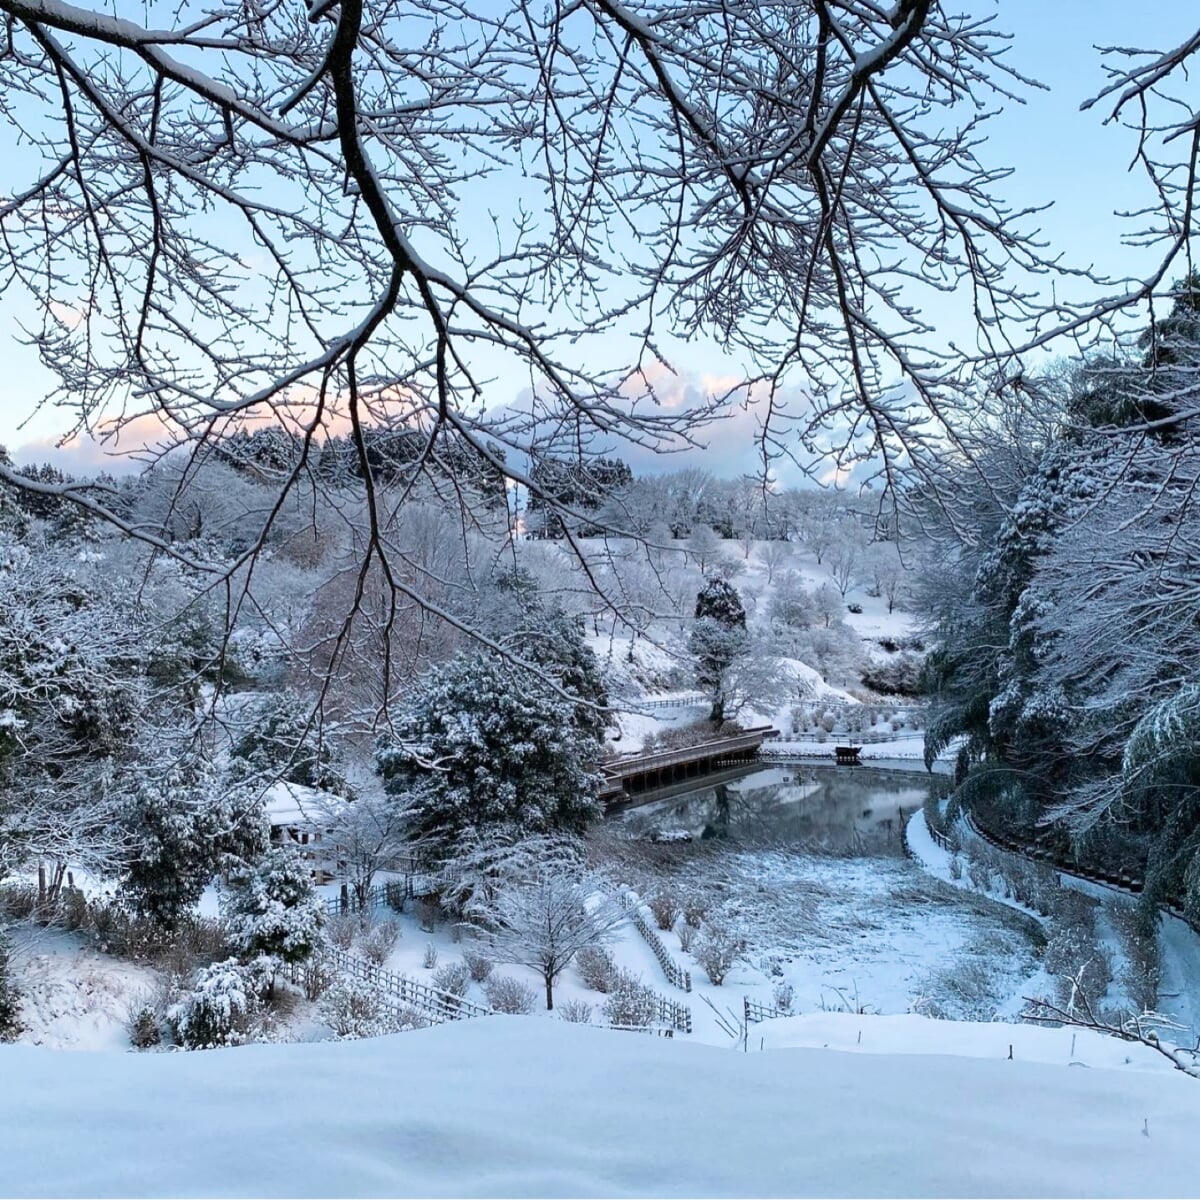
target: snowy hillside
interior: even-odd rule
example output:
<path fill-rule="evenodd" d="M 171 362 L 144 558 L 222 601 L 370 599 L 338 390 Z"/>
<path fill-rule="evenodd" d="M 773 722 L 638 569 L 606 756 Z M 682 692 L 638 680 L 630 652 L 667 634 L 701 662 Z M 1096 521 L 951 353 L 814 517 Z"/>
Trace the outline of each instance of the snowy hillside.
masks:
<path fill-rule="evenodd" d="M 419 1195 L 423 1196 L 728 1195 L 1194 1195 L 1194 1135 L 1200 1116 L 1200 1084 L 1125 1050 L 1119 1043 L 1056 1031 L 900 1019 L 817 1016 L 764 1026 L 764 1043 L 791 1047 L 745 1053 L 551 1023 L 494 1018 L 357 1043 L 253 1047 L 186 1055 L 54 1055 L 24 1047 L 0 1047 L 0 1191 L 21 1195 Z M 861 1030 L 862 1053 L 816 1048 L 835 1038 L 849 1046 Z"/>

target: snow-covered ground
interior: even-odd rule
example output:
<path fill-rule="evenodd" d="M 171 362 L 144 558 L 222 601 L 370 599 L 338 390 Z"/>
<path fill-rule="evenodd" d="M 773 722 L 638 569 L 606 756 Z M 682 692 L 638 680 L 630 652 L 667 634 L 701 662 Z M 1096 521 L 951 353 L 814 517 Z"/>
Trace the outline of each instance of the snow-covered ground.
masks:
<path fill-rule="evenodd" d="M 150 968 L 114 958 L 87 947 L 79 935 L 55 929 L 24 925 L 13 925 L 15 981 L 21 995 L 22 1042 L 57 1050 L 128 1050 L 130 1010 L 150 1000 L 160 983 L 159 974 Z"/>
<path fill-rule="evenodd" d="M 619 926 L 610 948 L 617 962 L 666 997 L 691 1007 L 695 1039 L 723 1046 L 730 1040 L 712 1006 L 727 1020 L 731 1010 L 740 1019 L 744 997 L 774 1009 L 776 989 L 790 987 L 796 1012 L 848 1010 L 898 1014 L 936 1002 L 953 1015 L 1016 1017 L 1031 986 L 1041 980 L 1032 942 L 1018 921 L 1007 919 L 1003 906 L 982 902 L 931 880 L 903 857 L 845 857 L 780 850 L 731 848 L 692 854 L 685 847 L 668 874 L 631 874 L 646 897 L 662 882 L 683 895 L 706 897 L 712 917 L 745 939 L 745 950 L 721 986 L 711 984 L 693 952 L 684 952 L 677 932 L 657 932 L 673 959 L 692 975 L 692 993 L 672 987 L 643 937 L 629 922 Z M 442 922 L 425 932 L 411 906 L 403 914 L 377 914 L 398 924 L 401 935 L 386 964 L 389 969 L 430 984 L 436 969 L 461 961 L 465 950 L 487 953 L 486 945 Z M 557 1005 L 571 999 L 592 1005 L 594 1023 L 605 1023 L 603 994 L 588 988 L 573 964 L 554 986 Z M 941 996 L 943 976 L 951 976 L 966 962 L 982 973 L 977 993 L 967 1000 Z M 532 969 L 499 962 L 493 973 L 520 979 L 541 995 L 541 979 Z M 486 1005 L 484 986 L 472 983 L 467 999 Z M 428 946 L 436 950 L 437 967 L 425 966 Z"/>
<path fill-rule="evenodd" d="M 688 648 L 688 621 L 662 619 L 653 623 L 645 636 L 634 637 L 624 630 L 592 632 L 586 640 L 606 668 L 617 702 L 635 706 L 638 700 L 690 689 L 693 658 Z M 832 583 L 830 571 L 797 543 L 785 567 L 769 572 L 763 558 L 768 543 L 756 541 L 747 557 L 740 543 L 725 542 L 725 557 L 735 559 L 743 569 L 730 580 L 743 600 L 751 628 L 766 629 L 773 593 L 784 570 L 794 572 L 810 592 Z M 856 704 L 862 687 L 850 673 L 829 680 L 807 663 L 785 657 L 778 660 L 780 669 L 791 676 L 791 686 L 781 689 L 791 697 L 784 703 L 750 700 L 738 716 L 746 724 L 773 723 L 788 733 L 792 708 L 798 703 Z M 886 661 L 889 656 L 879 643 L 882 639 L 898 645 L 914 635 L 913 617 L 899 607 L 888 613 L 886 598 L 869 596 L 865 588 L 857 584 L 846 591 L 841 618 L 860 637 L 866 655 L 876 661 Z M 638 747 L 647 733 L 697 720 L 707 715 L 703 706 L 692 709 L 667 709 L 648 714 L 622 713 L 618 749 L 626 750 Z M 920 758 L 921 737 L 909 737 L 869 748 L 867 757 Z M 820 745 L 811 739 L 795 739 L 787 736 L 788 751 L 829 758 L 833 744 Z M 687 543 L 679 543 L 680 557 Z"/>
<path fill-rule="evenodd" d="M 355 1043 L 252 1047 L 175 1055 L 55 1055 L 24 1046 L 0 1047 L 0 1190 L 13 1195 L 514 1196 L 940 1196 L 1195 1195 L 1195 1131 L 1200 1121 L 1200 1084 L 1117 1045 L 1051 1031 L 823 1014 L 765 1025 L 749 1053 L 547 1022 L 495 1017 Z"/>

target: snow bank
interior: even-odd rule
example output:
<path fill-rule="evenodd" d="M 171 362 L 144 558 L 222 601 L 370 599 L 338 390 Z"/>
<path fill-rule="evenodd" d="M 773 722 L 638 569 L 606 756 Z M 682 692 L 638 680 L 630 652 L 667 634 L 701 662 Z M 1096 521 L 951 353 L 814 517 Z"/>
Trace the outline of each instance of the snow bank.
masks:
<path fill-rule="evenodd" d="M 751 1027 L 751 1046 L 768 1049 L 817 1048 L 871 1054 L 950 1055 L 984 1059 L 1017 1061 L 1094 1068 L 1126 1068 L 1170 1073 L 1176 1070 L 1164 1056 L 1147 1047 L 1088 1030 L 993 1022 L 941 1021 L 910 1013 L 865 1018 L 851 1013 L 821 1012 L 794 1017 L 773 1019 Z"/>
<path fill-rule="evenodd" d="M 32 933 L 17 931 L 14 961 L 17 985 L 22 998 L 20 1019 L 23 1026 L 22 1041 L 56 1050 L 127 1050 L 129 1045 L 128 1019 L 133 1008 L 151 999 L 160 979 L 152 968 L 114 959 L 84 946 L 81 936 L 53 929 L 38 929 Z M 0 1191 L 4 1183 L 4 1171 L 0 1167 Z"/>
<path fill-rule="evenodd" d="M 358 1043 L 250 1047 L 190 1054 L 61 1055 L 21 1046 L 0 1048 L 0 1191 L 25 1195 L 651 1195 L 1194 1195 L 1194 1131 L 1200 1118 L 1200 1084 L 1177 1073 L 1090 1069 L 1025 1061 L 793 1049 L 746 1053 L 541 1021 L 497 1017 Z M 937 1022 L 921 1037 L 936 1048 Z M 849 1021 L 873 1029 L 878 1019 L 854 1017 Z M 889 1037 L 912 1036 L 898 1025 Z"/>

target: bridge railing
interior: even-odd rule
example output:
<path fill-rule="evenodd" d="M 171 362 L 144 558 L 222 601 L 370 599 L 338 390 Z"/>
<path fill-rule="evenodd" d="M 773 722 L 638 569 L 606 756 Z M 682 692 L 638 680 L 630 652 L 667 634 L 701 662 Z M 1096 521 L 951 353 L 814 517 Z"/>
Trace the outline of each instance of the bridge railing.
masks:
<path fill-rule="evenodd" d="M 729 738 L 718 739 L 690 746 L 647 754 L 638 754 L 619 759 L 610 760 L 601 764 L 602 770 L 611 777 L 620 777 L 630 774 L 640 774 L 663 768 L 706 759 L 720 757 L 724 754 L 760 747 L 767 736 L 776 732 L 772 727 L 761 727 Z"/>

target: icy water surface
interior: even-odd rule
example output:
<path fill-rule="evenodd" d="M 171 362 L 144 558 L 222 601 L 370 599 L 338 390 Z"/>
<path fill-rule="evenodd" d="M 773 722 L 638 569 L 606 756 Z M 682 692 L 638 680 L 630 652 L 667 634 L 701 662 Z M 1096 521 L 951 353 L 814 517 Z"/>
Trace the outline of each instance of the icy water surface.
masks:
<path fill-rule="evenodd" d="M 828 767 L 801 762 L 757 766 L 745 772 L 726 772 L 696 786 L 659 795 L 651 793 L 612 818 L 637 835 L 671 838 L 686 834 L 695 839 L 719 838 L 743 844 L 764 845 L 817 844 L 839 850 L 862 842 L 895 841 L 898 848 L 902 819 L 921 805 L 932 789 L 943 789 L 946 780 L 919 770 L 903 770 L 875 767 Z"/>

